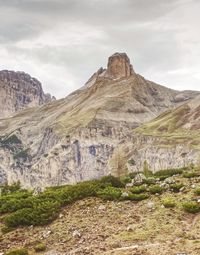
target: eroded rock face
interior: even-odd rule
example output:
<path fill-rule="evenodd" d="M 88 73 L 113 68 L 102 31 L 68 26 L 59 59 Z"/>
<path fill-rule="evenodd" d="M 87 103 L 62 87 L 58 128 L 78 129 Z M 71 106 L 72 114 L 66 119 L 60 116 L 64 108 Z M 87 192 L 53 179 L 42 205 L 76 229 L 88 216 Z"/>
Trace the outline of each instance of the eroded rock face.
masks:
<path fill-rule="evenodd" d="M 114 79 L 123 78 L 127 77 L 127 78 L 133 74 L 134 74 L 133 68 L 131 64 L 130 65 L 130 60 L 126 54 L 127 53 L 116 53 L 109 57 L 107 68 L 106 75 L 107 76 Z"/>
<path fill-rule="evenodd" d="M 44 93 L 40 82 L 36 79 L 31 77 L 30 75 L 23 72 L 17 72 L 4 70 L 0 72 L 0 118 L 8 117 L 14 113 L 24 109 L 24 108 L 38 106 L 48 102 L 52 100 L 51 95 Z"/>
<path fill-rule="evenodd" d="M 96 82 L 101 79 L 108 79 L 115 80 L 123 78 L 128 79 L 130 76 L 135 74 L 135 73 L 132 66 L 130 62 L 130 60 L 126 53 L 115 53 L 108 58 L 107 69 L 105 69 L 101 67 L 98 71 L 94 73 L 86 83 L 84 87 L 81 88 L 84 89 L 90 87 L 96 83 L 94 82 Z"/>
<path fill-rule="evenodd" d="M 131 75 L 131 69 L 129 61 L 123 56 L 118 63 L 118 55 L 114 54 L 114 58 L 110 60 L 112 66 L 108 65 L 109 73 L 106 69 L 100 68 L 83 88 L 73 93 L 64 99 L 55 101 L 33 110 L 29 108 L 19 116 L 15 115 L 11 118 L 0 121 L 0 183 L 20 181 L 23 187 L 34 188 L 43 188 L 47 186 L 53 186 L 72 183 L 99 178 L 110 173 L 117 176 L 126 174 L 127 172 L 142 171 L 146 160 L 151 170 L 155 171 L 167 168 L 180 167 L 197 162 L 199 152 L 184 142 L 177 144 L 177 140 L 168 146 L 159 138 L 152 137 L 153 130 L 149 136 L 141 135 L 135 136 L 132 130 L 153 119 L 167 110 L 176 108 L 188 101 L 195 110 L 190 114 L 186 111 L 177 111 L 175 115 L 176 123 L 179 117 L 187 113 L 187 119 L 196 127 L 198 123 L 198 112 L 199 98 L 196 98 L 199 93 L 194 91 L 179 92 L 156 84 L 135 73 Z M 120 69 L 116 67 L 119 62 Z M 194 102 L 189 100 L 195 98 Z M 108 72 L 110 77 L 106 76 Z"/>

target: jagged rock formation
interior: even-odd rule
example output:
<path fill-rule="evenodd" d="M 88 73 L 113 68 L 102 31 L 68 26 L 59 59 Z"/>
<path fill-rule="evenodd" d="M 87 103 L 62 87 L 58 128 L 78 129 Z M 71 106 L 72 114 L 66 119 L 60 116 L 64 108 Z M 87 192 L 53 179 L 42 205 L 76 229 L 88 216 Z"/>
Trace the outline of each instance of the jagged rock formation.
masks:
<path fill-rule="evenodd" d="M 106 74 L 107 77 L 110 77 L 114 79 L 125 78 L 127 78 L 134 74 L 133 68 L 131 64 L 130 65 L 130 60 L 126 54 L 127 53 L 116 53 L 109 57 L 107 69 Z"/>
<path fill-rule="evenodd" d="M 17 72 L 4 70 L 0 72 L 0 118 L 7 117 L 27 107 L 32 107 L 41 105 L 48 102 L 52 100 L 51 94 L 44 94 L 41 84 L 37 79 L 31 77 L 30 75 L 23 72 Z"/>
<path fill-rule="evenodd" d="M 99 69 L 84 86 L 64 99 L 52 102 L 37 109 L 27 109 L 8 119 L 0 122 L 0 182 L 8 181 L 10 183 L 19 179 L 24 187 L 41 187 L 71 183 L 79 181 L 97 178 L 110 173 L 118 175 L 141 168 L 145 158 L 140 155 L 134 159 L 137 163 L 131 167 L 127 166 L 131 159 L 137 149 L 137 142 L 146 145 L 150 144 L 148 140 L 143 139 L 143 134 L 138 139 L 132 130 L 156 117 L 168 109 L 173 109 L 187 102 L 198 95 L 198 92 L 189 91 L 179 92 L 156 84 L 145 79 L 134 72 L 126 55 L 122 54 L 115 54 L 109 59 L 107 69 Z M 171 160 L 167 154 L 166 163 Z M 169 155 L 176 155 L 172 150 Z M 173 166 L 173 162 L 165 165 Z"/>

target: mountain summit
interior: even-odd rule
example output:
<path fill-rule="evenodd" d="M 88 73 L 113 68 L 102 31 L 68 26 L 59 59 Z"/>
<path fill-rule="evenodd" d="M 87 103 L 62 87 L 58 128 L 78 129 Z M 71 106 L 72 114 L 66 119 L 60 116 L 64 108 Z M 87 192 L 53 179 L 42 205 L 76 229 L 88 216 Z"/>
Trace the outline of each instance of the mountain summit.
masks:
<path fill-rule="evenodd" d="M 108 62 L 107 68 L 105 76 L 106 76 L 113 79 L 126 78 L 130 77 L 134 72 L 132 65 L 130 64 L 130 60 L 126 53 L 116 53 L 109 57 Z"/>

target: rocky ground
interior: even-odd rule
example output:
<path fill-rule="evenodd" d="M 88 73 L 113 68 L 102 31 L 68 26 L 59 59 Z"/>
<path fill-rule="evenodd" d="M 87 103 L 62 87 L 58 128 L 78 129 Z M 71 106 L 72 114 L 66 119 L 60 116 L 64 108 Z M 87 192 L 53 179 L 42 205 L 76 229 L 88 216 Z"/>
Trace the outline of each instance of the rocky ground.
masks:
<path fill-rule="evenodd" d="M 33 227 L 19 228 L 9 233 L 1 235 L 0 251 L 6 252 L 12 248 L 26 247 L 31 255 L 36 254 L 34 247 L 39 241 L 46 245 L 46 251 L 39 253 L 48 255 L 65 254 L 76 254 L 82 255 L 87 254 L 122 255 L 175 255 L 179 254 L 200 255 L 200 214 L 190 214 L 183 211 L 181 203 L 189 198 L 194 197 L 193 193 L 195 188 L 199 186 L 200 178 L 184 178 L 180 175 L 172 178 L 177 182 L 184 183 L 184 187 L 180 192 L 176 193 L 168 191 L 161 194 L 151 195 L 149 199 L 140 202 L 126 201 L 104 201 L 98 198 L 88 198 L 77 202 L 64 208 L 60 214 L 58 219 L 48 226 L 42 227 Z M 163 206 L 162 199 L 170 195 L 176 202 L 175 208 L 167 208 Z"/>

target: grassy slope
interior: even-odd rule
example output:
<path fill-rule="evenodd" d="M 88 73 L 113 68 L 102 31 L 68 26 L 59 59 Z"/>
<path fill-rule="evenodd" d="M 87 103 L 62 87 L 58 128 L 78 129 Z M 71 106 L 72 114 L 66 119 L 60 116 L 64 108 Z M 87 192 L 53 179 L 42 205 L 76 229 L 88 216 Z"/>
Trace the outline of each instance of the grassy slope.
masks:
<path fill-rule="evenodd" d="M 150 136 L 159 137 L 161 142 L 165 141 L 165 143 L 172 144 L 184 143 L 188 143 L 195 148 L 200 149 L 199 142 L 200 144 L 200 132 L 199 128 L 195 128 L 195 124 L 199 124 L 199 119 L 193 119 L 199 112 L 199 106 L 196 110 L 189 107 L 189 104 L 184 104 L 186 105 L 181 106 L 176 109 L 172 109 L 162 114 L 153 120 L 146 124 L 145 124 L 138 128 L 134 130 L 134 132 L 145 135 Z M 192 123 L 192 127 L 186 127 L 191 121 Z"/>
<path fill-rule="evenodd" d="M 27 246 L 30 255 L 35 253 L 33 248 L 39 240 L 46 244 L 48 250 L 52 250 L 62 252 L 73 252 L 69 254 L 77 254 L 132 255 L 136 254 L 151 255 L 162 255 L 175 254 L 183 252 L 193 255 L 200 255 L 200 214 L 189 214 L 184 212 L 181 205 L 182 201 L 193 198 L 194 197 L 192 185 L 200 186 L 200 178 L 194 178 L 190 179 L 184 178 L 180 175 L 175 177 L 176 182 L 184 183 L 186 190 L 180 193 L 166 192 L 161 195 L 151 195 L 150 199 L 139 202 L 123 201 L 103 201 L 98 198 L 87 198 L 76 202 L 63 208 L 59 218 L 47 226 L 39 227 L 30 227 L 18 228 L 11 232 L 1 236 L 0 250 L 8 251 L 8 248 Z M 169 195 L 172 196 L 176 202 L 176 207 L 171 209 L 162 207 L 162 199 Z M 156 209 L 150 210 L 147 205 L 149 202 L 153 202 Z M 81 234 L 81 237 L 73 237 L 74 230 L 78 230 Z M 48 237 L 44 238 L 43 234 L 50 230 L 51 232 Z M 103 205 L 103 209 L 98 208 Z"/>

